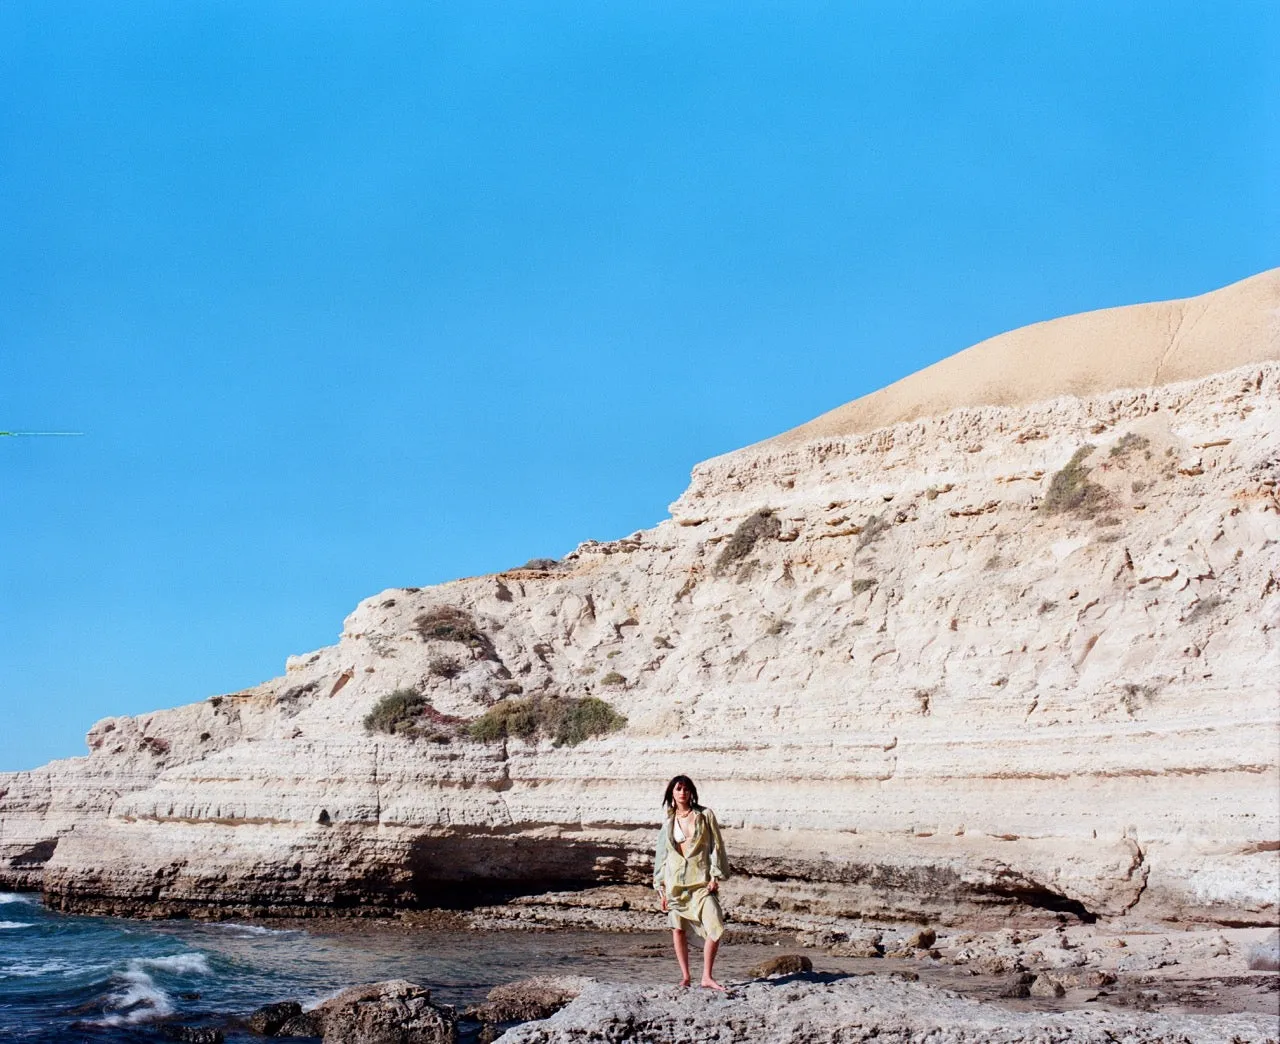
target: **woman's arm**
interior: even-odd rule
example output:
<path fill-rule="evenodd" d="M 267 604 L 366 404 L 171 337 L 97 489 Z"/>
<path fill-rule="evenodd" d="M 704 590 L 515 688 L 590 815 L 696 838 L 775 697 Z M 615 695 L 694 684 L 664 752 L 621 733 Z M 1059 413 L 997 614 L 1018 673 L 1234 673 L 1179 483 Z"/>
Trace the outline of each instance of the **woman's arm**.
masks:
<path fill-rule="evenodd" d="M 654 862 L 653 881 L 653 888 L 661 893 L 664 893 L 663 882 L 663 876 L 667 853 L 667 828 L 665 823 L 660 830 L 656 841 Z"/>
<path fill-rule="evenodd" d="M 729 866 L 722 836 L 715 814 L 710 809 L 706 809 L 704 813 L 710 838 L 709 865 L 711 878 L 715 880 L 723 880 L 730 876 Z"/>

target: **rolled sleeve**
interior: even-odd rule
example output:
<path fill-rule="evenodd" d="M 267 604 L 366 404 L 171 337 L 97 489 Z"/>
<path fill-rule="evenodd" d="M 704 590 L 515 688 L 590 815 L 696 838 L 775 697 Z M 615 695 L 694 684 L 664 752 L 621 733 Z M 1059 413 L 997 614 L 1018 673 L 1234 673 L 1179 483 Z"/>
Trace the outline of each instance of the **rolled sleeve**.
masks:
<path fill-rule="evenodd" d="M 661 891 L 663 886 L 663 877 L 667 853 L 667 829 L 665 824 L 658 834 L 655 847 L 653 878 L 653 886 L 655 890 Z"/>
<path fill-rule="evenodd" d="M 720 880 L 727 879 L 730 875 L 728 860 L 718 822 L 713 812 L 706 810 L 705 815 L 711 842 L 709 856 L 709 870 L 711 878 Z"/>

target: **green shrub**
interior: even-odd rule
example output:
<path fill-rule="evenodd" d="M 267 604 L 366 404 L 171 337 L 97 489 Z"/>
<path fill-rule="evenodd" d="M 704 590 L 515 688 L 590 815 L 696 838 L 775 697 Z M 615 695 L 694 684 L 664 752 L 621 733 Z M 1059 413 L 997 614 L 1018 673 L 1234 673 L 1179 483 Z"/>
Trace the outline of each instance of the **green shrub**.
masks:
<path fill-rule="evenodd" d="M 470 614 L 454 606 L 442 606 L 420 614 L 414 621 L 414 628 L 424 640 L 448 641 L 462 643 L 483 657 L 492 654 L 492 643 Z"/>
<path fill-rule="evenodd" d="M 589 738 L 607 734 L 625 726 L 627 719 L 606 702 L 594 697 L 585 698 L 560 702 L 565 705 L 555 724 L 554 741 L 556 746 L 566 745 L 575 746 Z"/>
<path fill-rule="evenodd" d="M 1146 449 L 1149 445 L 1149 440 L 1145 437 L 1131 432 L 1125 434 L 1109 451 L 1110 457 L 1118 457 L 1126 455 L 1133 450 Z"/>
<path fill-rule="evenodd" d="M 472 739 L 482 742 L 492 742 L 513 737 L 524 739 L 531 742 L 542 737 L 550 738 L 556 746 L 568 745 L 574 746 L 593 736 L 603 735 L 623 727 L 627 719 L 604 701 L 593 697 L 563 699 L 552 697 L 532 697 L 503 701 L 469 724 L 467 731 Z"/>
<path fill-rule="evenodd" d="M 766 508 L 757 511 L 743 520 L 736 529 L 722 550 L 717 560 L 716 569 L 719 573 L 730 565 L 747 557 L 761 539 L 774 539 L 781 533 L 781 523 L 771 509 Z"/>
<path fill-rule="evenodd" d="M 422 713 L 428 705 L 425 698 L 411 689 L 398 689 L 380 699 L 363 721 L 366 732 L 381 732 L 391 734 L 406 732 L 416 725 Z"/>
<path fill-rule="evenodd" d="M 878 580 L 869 577 L 854 579 L 851 583 L 852 594 L 857 595 L 863 593 L 878 585 Z"/>
<path fill-rule="evenodd" d="M 608 686 L 626 686 L 627 679 L 621 674 L 616 671 L 610 671 L 600 679 L 600 684 Z"/>
<path fill-rule="evenodd" d="M 1049 514 L 1072 513 L 1086 517 L 1092 517 L 1108 504 L 1109 498 L 1105 490 L 1088 479 L 1089 469 L 1082 463 L 1095 450 L 1092 445 L 1086 444 L 1078 449 L 1064 467 L 1053 476 L 1041 508 Z"/>
<path fill-rule="evenodd" d="M 518 568 L 522 570 L 539 571 L 550 571 L 554 570 L 560 566 L 559 560 L 551 558 L 533 558 Z"/>

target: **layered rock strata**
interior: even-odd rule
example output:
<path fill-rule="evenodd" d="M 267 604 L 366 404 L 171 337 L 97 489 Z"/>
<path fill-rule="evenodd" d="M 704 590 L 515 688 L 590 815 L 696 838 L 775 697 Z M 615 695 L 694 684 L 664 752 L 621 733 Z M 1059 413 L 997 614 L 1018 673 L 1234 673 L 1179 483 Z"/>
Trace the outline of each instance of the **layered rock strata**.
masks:
<path fill-rule="evenodd" d="M 500 1038 L 503 1044 L 555 1044 L 607 1040 L 692 1044 L 710 1040 L 731 1044 L 761 1041 L 804 1041 L 808 1044 L 851 1044 L 858 1041 L 928 1042 L 932 1044 L 1027 1044 L 1044 1041 L 1101 1044 L 1122 1040 L 1136 1044 L 1163 1044 L 1168 1041 L 1207 1044 L 1229 1041 L 1271 1044 L 1280 1040 L 1280 1029 L 1274 1017 L 1250 1014 L 1204 1016 L 1105 1012 L 1084 1010 L 1063 1012 L 1021 1011 L 979 1002 L 919 984 L 876 978 L 807 976 L 735 987 L 728 997 L 710 997 L 703 991 L 597 983 L 587 987 L 577 999 L 548 1019 L 515 1027 Z"/>
<path fill-rule="evenodd" d="M 700 465 L 666 522 L 617 542 L 584 544 L 557 565 L 380 593 L 357 606 L 336 645 L 289 660 L 284 677 L 187 707 L 95 724 L 88 756 L 0 777 L 0 885 L 42 888 L 60 909 L 152 913 L 376 911 L 470 901 L 488 893 L 646 880 L 662 785 L 676 771 L 691 774 L 725 826 L 737 875 L 726 892 L 739 918 L 820 915 L 957 921 L 1034 914 L 1277 924 L 1280 892 L 1280 363 L 1263 361 L 1186 382 L 1011 406 L 972 405 L 862 433 L 765 443 Z M 600 696 L 628 718 L 622 731 L 575 745 L 467 739 L 461 725 L 502 701 Z M 382 696 L 408 688 L 431 706 L 414 735 L 368 733 L 361 722 Z M 1278 356 L 1274 301 L 1263 329 Z"/>

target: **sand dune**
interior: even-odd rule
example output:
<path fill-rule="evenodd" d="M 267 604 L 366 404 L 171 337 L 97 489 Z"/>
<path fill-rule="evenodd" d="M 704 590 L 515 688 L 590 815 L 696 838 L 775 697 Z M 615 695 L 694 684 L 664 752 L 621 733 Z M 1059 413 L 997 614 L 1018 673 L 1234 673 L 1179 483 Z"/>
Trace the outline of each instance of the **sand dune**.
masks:
<path fill-rule="evenodd" d="M 770 440 L 789 442 L 864 432 L 966 406 L 1020 406 L 1067 395 L 1086 396 L 1123 388 L 1148 388 L 1197 378 L 1260 361 L 1280 359 L 1280 267 L 1209 293 L 1185 299 L 1098 310 L 1038 323 L 990 338 L 871 394 L 850 402 Z"/>

